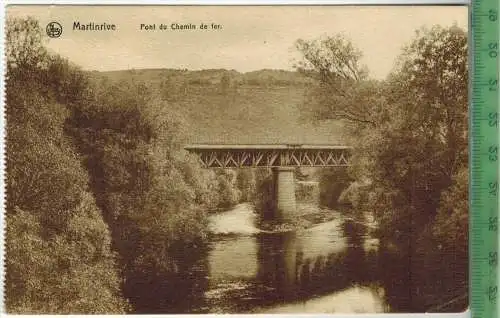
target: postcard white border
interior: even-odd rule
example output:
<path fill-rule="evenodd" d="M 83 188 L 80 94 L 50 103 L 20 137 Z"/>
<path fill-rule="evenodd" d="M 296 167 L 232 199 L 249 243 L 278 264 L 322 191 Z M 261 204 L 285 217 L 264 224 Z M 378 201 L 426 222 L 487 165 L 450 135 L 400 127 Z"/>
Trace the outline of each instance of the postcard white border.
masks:
<path fill-rule="evenodd" d="M 0 103 L 3 115 L 4 110 L 5 96 L 4 86 L 6 71 L 4 58 L 5 54 L 4 47 L 5 39 L 4 35 L 5 27 L 5 8 L 9 5 L 216 5 L 317 5 L 470 5 L 472 0 L 347 0 L 229 0 L 126 0 L 53 0 L 49 1 L 37 0 L 4 0 L 0 10 L 0 73 Z M 219 318 L 223 316 L 228 317 L 251 318 L 272 316 L 286 318 L 317 318 L 321 317 L 344 318 L 403 318 L 407 317 L 416 318 L 467 318 L 472 316 L 469 309 L 461 313 L 428 313 L 408 314 L 404 313 L 376 314 L 275 314 L 268 315 L 258 314 L 234 314 L 218 315 L 214 314 L 200 315 L 181 315 L 187 318 Z M 3 231 L 0 237 L 0 266 L 3 270 L 5 262 L 4 235 L 5 224 L 4 219 L 5 195 L 5 166 L 0 171 L 0 201 L 2 205 L 2 213 L 0 213 L 0 225 Z M 5 117 L 0 115 L 0 159 L 3 165 L 5 164 Z M 0 279 L 0 315 L 5 317 L 14 316 L 5 313 L 4 300 L 4 275 Z M 134 318 L 151 317 L 176 317 L 180 315 L 126 315 Z M 123 317 L 119 315 L 70 315 L 71 317 Z M 23 317 L 41 317 L 37 315 L 23 315 Z M 56 317 L 56 315 L 43 315 L 49 317 Z"/>

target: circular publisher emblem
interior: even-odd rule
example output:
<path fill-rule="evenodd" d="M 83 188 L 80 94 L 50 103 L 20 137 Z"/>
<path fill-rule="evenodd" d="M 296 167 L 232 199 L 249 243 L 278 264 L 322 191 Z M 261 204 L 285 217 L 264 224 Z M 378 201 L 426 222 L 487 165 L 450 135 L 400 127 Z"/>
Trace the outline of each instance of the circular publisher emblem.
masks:
<path fill-rule="evenodd" d="M 52 38 L 57 38 L 61 36 L 62 32 L 62 27 L 60 23 L 56 22 L 51 22 L 47 24 L 46 31 L 47 35 Z"/>

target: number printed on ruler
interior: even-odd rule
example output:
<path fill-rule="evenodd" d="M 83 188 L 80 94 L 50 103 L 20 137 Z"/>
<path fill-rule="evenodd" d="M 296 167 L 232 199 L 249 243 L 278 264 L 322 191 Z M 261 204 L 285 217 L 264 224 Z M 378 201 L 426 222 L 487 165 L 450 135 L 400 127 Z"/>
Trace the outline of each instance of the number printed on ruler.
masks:
<path fill-rule="evenodd" d="M 499 127 L 498 56 L 499 44 L 498 1 L 492 0 L 483 0 L 472 2 L 472 39 L 473 65 L 471 109 L 472 118 L 471 137 L 471 181 L 470 241 L 471 251 L 470 257 L 471 265 L 471 309 L 473 317 L 490 318 L 498 317 L 498 253 L 499 178 L 498 158 L 499 154 Z"/>

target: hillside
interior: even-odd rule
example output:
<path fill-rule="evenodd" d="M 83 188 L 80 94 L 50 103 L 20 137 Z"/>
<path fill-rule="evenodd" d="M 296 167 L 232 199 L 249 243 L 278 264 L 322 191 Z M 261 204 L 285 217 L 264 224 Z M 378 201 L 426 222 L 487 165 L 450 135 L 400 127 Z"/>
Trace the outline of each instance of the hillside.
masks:
<path fill-rule="evenodd" d="M 306 87 L 311 84 L 311 80 L 295 72 L 279 70 L 263 70 L 245 73 L 218 69 L 195 71 L 164 69 L 149 69 L 145 70 L 130 70 L 98 73 L 94 72 L 94 76 L 103 76 L 113 81 L 142 81 L 152 88 L 160 90 L 162 96 L 170 102 L 169 104 L 185 117 L 189 127 L 188 142 L 195 143 L 329 143 L 337 144 L 341 143 L 341 126 L 337 123 L 311 123 L 301 119 L 299 107 L 304 97 Z"/>

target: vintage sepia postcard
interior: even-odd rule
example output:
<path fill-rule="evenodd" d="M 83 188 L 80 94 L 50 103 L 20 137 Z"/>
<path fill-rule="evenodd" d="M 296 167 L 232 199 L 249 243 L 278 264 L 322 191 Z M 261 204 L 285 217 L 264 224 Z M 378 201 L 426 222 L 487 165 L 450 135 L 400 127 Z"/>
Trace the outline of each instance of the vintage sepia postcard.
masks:
<path fill-rule="evenodd" d="M 468 308 L 468 14 L 466 6 L 118 6 L 9 5 L 6 9 L 5 37 L 6 95 L 5 311 L 12 314 L 319 314 L 463 312 Z"/>

